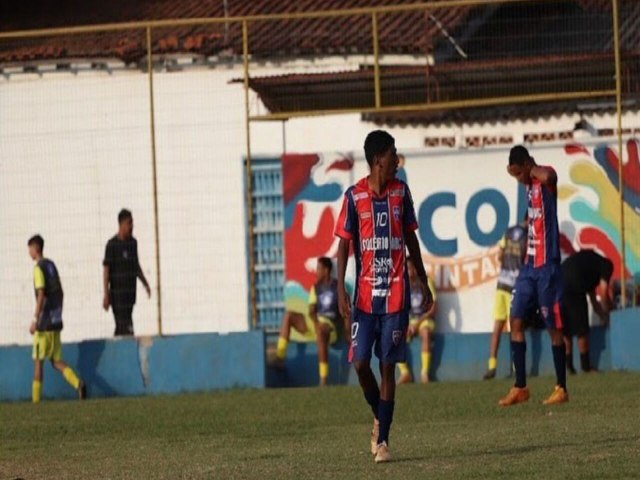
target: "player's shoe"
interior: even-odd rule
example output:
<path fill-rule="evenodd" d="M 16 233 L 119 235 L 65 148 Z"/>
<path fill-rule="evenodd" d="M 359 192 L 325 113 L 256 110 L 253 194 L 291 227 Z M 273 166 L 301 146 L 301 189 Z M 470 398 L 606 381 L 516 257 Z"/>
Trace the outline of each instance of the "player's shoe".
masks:
<path fill-rule="evenodd" d="M 514 386 L 510 390 L 506 396 L 499 400 L 499 406 L 504 406 L 502 407 L 510 406 L 525 402 L 529 400 L 530 394 L 528 387 L 520 388 Z"/>
<path fill-rule="evenodd" d="M 371 451 L 372 455 L 376 455 L 377 453 L 378 442 L 379 430 L 379 423 L 375 421 L 374 422 L 373 427 L 371 432 L 371 436 L 370 440 L 371 444 Z"/>
<path fill-rule="evenodd" d="M 404 384 L 408 384 L 413 382 L 413 380 L 412 376 L 410 372 L 405 372 L 407 373 L 402 373 L 399 377 L 397 383 L 399 385 Z"/>
<path fill-rule="evenodd" d="M 78 396 L 79 400 L 85 400 L 87 397 L 86 385 L 85 384 L 81 379 L 80 382 L 78 389 L 77 388 Z"/>
<path fill-rule="evenodd" d="M 567 364 L 567 370 L 570 375 L 576 375 L 576 370 L 574 366 L 570 364 Z"/>
<path fill-rule="evenodd" d="M 319 384 L 320 387 L 326 387 L 328 384 L 328 379 L 325 377 L 320 377 Z"/>
<path fill-rule="evenodd" d="M 429 382 L 429 378 L 428 373 L 421 373 L 421 383 L 424 384 L 428 384 Z"/>
<path fill-rule="evenodd" d="M 555 386 L 554 390 L 550 396 L 542 402 L 545 405 L 553 405 L 565 403 L 569 401 L 569 396 L 565 389 L 559 386 Z"/>
<path fill-rule="evenodd" d="M 490 380 L 495 378 L 496 376 L 496 369 L 489 369 L 485 374 L 483 377 L 483 380 Z"/>
<path fill-rule="evenodd" d="M 387 442 L 382 442 L 381 444 L 377 445 L 375 459 L 375 463 L 383 463 L 391 461 L 391 455 L 388 447 Z"/>

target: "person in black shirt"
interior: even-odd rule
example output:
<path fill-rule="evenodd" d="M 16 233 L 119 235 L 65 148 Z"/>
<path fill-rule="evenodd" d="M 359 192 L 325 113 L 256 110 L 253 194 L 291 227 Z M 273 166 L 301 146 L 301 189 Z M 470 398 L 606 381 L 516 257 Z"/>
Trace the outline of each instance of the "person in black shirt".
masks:
<path fill-rule="evenodd" d="M 117 234 L 107 242 L 103 264 L 103 281 L 104 289 L 103 308 L 108 311 L 110 305 L 116 322 L 115 336 L 134 335 L 132 316 L 133 308 L 136 302 L 136 280 L 140 279 L 149 297 L 151 296 L 151 290 L 140 265 L 138 257 L 137 240 L 132 236 L 133 228 L 132 212 L 123 208 L 118 215 L 119 229 Z"/>
<path fill-rule="evenodd" d="M 565 321 L 564 334 L 567 358 L 567 368 L 570 373 L 575 373 L 572 360 L 572 338 L 577 335 L 582 371 L 587 372 L 592 370 L 590 363 L 589 350 L 589 317 L 586 296 L 590 299 L 594 311 L 601 319 L 604 324 L 608 324 L 608 313 L 611 307 L 611 300 L 609 294 L 609 284 L 613 271 L 613 263 L 608 259 L 591 250 L 582 250 L 567 258 L 562 265 L 564 295 L 562 308 Z M 596 296 L 596 289 L 599 290 L 600 301 Z"/>

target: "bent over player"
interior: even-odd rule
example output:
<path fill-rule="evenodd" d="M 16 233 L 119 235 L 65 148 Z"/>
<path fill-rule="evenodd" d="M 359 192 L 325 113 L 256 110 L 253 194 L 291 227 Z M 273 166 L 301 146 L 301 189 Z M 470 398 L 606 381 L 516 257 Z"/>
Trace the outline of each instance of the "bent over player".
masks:
<path fill-rule="evenodd" d="M 32 403 L 40 403 L 43 374 L 43 360 L 50 360 L 53 368 L 60 372 L 64 378 L 78 393 L 80 399 L 86 398 L 86 392 L 84 384 L 70 367 L 62 361 L 61 356 L 62 350 L 61 346 L 60 333 L 63 328 L 62 314 L 63 300 L 64 295 L 58 271 L 53 261 L 43 257 L 44 239 L 38 234 L 28 240 L 29 255 L 36 263 L 34 270 L 34 286 L 36 301 L 36 306 L 33 320 L 30 326 L 30 332 L 34 337 L 33 347 L 34 373 L 32 388 Z"/>
<path fill-rule="evenodd" d="M 562 299 L 562 274 L 560 264 L 559 231 L 557 216 L 557 174 L 551 167 L 537 165 L 524 146 L 516 146 L 511 149 L 509 157 L 508 173 L 527 187 L 528 211 L 527 251 L 525 262 L 515 283 L 510 314 L 512 358 L 516 376 L 515 384 L 506 396 L 499 401 L 499 405 L 508 406 L 528 401 L 529 393 L 526 383 L 524 320 L 538 309 L 551 337 L 554 365 L 556 373 L 556 386 L 551 395 L 544 401 L 545 405 L 558 404 L 568 401 L 566 382 L 566 362 L 562 330 L 563 326 L 560 307 Z"/>
<path fill-rule="evenodd" d="M 405 256 L 405 247 L 413 259 L 424 294 L 424 309 L 433 303 L 415 231 L 418 227 L 410 191 L 405 183 L 395 178 L 399 166 L 394 137 L 385 131 L 377 130 L 367 136 L 364 146 L 366 160 L 370 169 L 370 175 L 362 179 L 345 192 L 342 209 L 337 221 L 335 233 L 340 238 L 338 250 L 338 292 L 341 315 L 352 320 L 350 358 L 354 365 L 366 400 L 374 414 L 374 425 L 371 437 L 371 449 L 377 463 L 391 461 L 388 445 L 390 428 L 393 418 L 395 390 L 395 364 L 406 359 L 406 335 L 410 302 L 410 289 Z M 353 312 L 345 286 L 345 274 L 351 243 L 354 250 L 356 266 L 356 285 L 353 302 Z M 381 383 L 379 387 L 369 364 L 374 346 L 381 373 Z"/>

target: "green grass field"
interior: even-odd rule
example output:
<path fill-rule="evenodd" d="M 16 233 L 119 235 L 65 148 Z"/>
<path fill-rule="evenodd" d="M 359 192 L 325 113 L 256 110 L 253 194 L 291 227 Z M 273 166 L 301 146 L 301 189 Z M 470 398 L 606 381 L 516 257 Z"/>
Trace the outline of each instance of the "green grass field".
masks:
<path fill-rule="evenodd" d="M 328 479 L 385 478 L 393 479 L 448 478 L 545 478 L 640 478 L 640 374 L 589 374 L 570 378 L 571 403 L 549 409 L 539 403 L 550 390 L 553 381 L 548 378 L 531 379 L 532 397 L 530 403 L 502 410 L 496 406 L 497 398 L 509 388 L 510 381 L 451 383 L 406 386 L 399 389 L 391 445 L 395 462 L 376 466 L 368 452 L 371 417 L 357 387 L 226 392 L 168 397 L 92 400 L 85 402 L 45 402 L 38 406 L 27 404 L 0 404 L 0 479 L 186 478 Z"/>

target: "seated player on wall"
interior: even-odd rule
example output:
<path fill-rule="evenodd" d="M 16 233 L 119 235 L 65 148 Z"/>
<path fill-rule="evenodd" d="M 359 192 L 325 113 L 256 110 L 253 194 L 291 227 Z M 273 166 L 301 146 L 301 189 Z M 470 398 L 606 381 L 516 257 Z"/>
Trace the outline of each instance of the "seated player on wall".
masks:
<path fill-rule="evenodd" d="M 317 280 L 310 290 L 308 315 L 300 312 L 287 311 L 282 322 L 277 346 L 276 359 L 276 365 L 282 367 L 286 356 L 286 351 L 292 327 L 302 335 L 312 338 L 315 334 L 318 350 L 319 374 L 319 382 L 322 387 L 327 384 L 329 371 L 328 354 L 328 346 L 337 340 L 337 333 L 338 323 L 341 319 L 338 309 L 337 292 L 337 281 L 332 276 L 332 260 L 327 257 L 320 257 L 317 262 Z M 350 339 L 348 322 L 344 323 L 345 338 Z"/>
<path fill-rule="evenodd" d="M 406 261 L 408 270 L 411 292 L 411 299 L 410 322 L 407 334 L 407 342 L 409 342 L 415 337 L 419 335 L 421 340 L 421 383 L 426 384 L 429 382 L 429 374 L 430 366 L 432 337 L 435 330 L 436 294 L 435 286 L 431 277 L 428 277 L 428 285 L 434 301 L 426 312 L 421 306 L 423 305 L 423 294 L 420 285 L 416 269 L 412 260 L 409 256 Z M 412 383 L 413 378 L 407 362 L 397 363 L 400 371 L 400 376 L 398 380 L 398 384 Z"/>

